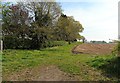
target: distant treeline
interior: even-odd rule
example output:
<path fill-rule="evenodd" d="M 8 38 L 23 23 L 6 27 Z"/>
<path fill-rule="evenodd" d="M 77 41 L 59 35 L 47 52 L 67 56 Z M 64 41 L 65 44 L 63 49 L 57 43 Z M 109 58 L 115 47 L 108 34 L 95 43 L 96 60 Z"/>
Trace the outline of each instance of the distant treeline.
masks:
<path fill-rule="evenodd" d="M 2 9 L 2 27 L 3 41 L 4 49 L 38 49 L 43 48 L 48 46 L 49 47 L 50 42 L 59 41 L 67 41 L 69 44 L 77 39 L 84 37 L 79 34 L 79 33 L 83 31 L 83 29 L 82 25 L 71 16 L 64 15 L 62 12 L 62 10 L 60 4 L 56 2 L 30 2 L 22 3 L 24 2 L 20 2 L 16 4 L 6 3 L 1 3 Z"/>
<path fill-rule="evenodd" d="M 90 43 L 94 43 L 98 44 L 103 43 L 103 44 L 108 42 L 104 41 L 96 41 L 92 40 L 94 41 L 90 41 Z"/>

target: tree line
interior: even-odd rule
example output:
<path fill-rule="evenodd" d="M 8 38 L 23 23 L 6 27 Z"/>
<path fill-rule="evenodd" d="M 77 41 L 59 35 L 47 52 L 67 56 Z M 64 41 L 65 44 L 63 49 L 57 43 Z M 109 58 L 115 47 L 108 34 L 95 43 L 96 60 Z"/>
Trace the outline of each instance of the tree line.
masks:
<path fill-rule="evenodd" d="M 84 28 L 82 26 L 79 22 L 80 21 L 76 21 L 72 16 L 68 16 L 62 13 L 62 9 L 61 8 L 60 3 L 54 2 L 30 2 L 22 3 L 24 2 L 20 2 L 16 4 L 6 3 L 2 4 L 2 36 L 4 49 L 38 49 L 46 47 L 49 42 L 58 41 L 66 41 L 70 44 L 72 42 L 77 41 L 75 40 L 84 37 L 79 34 L 79 33 L 83 31 Z"/>

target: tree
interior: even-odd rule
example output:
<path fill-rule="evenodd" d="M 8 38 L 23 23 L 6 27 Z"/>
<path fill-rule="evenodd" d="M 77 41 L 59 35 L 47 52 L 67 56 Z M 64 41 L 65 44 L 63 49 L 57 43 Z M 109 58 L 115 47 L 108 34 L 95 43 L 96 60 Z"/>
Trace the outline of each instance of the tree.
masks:
<path fill-rule="evenodd" d="M 27 48 L 38 49 L 44 47 L 44 45 L 50 38 L 52 34 L 53 29 L 56 23 L 57 19 L 60 15 L 61 13 L 61 9 L 58 3 L 54 2 L 43 2 L 35 3 L 37 2 L 24 3 L 18 2 L 20 3 L 9 5 L 7 5 L 4 7 L 2 13 L 3 11 L 3 33 L 4 47 L 8 48 Z M 9 38 L 9 42 L 8 40 Z M 29 44 L 28 42 L 29 40 Z M 12 45 L 9 45 L 10 44 Z"/>
<path fill-rule="evenodd" d="M 34 42 L 36 39 L 36 45 L 32 46 L 34 47 L 34 46 L 38 48 L 38 50 L 40 46 L 41 48 L 44 47 L 44 44 L 51 39 L 53 30 L 54 28 L 54 24 L 55 26 L 58 17 L 60 16 L 61 12 L 61 8 L 58 3 L 54 2 L 43 2 L 35 3 L 37 2 L 33 2 L 27 5 L 30 6 L 34 17 L 33 22 L 31 25 L 31 27 L 35 28 L 32 30 L 32 31 L 34 35 L 32 35 L 32 41 Z"/>
<path fill-rule="evenodd" d="M 58 27 L 57 30 L 59 32 L 56 33 L 58 36 L 60 40 L 64 40 L 69 42 L 69 45 L 71 41 L 72 42 L 77 39 L 81 38 L 80 34 L 79 33 L 83 31 L 83 27 L 82 26 L 79 22 L 80 21 L 75 21 L 73 17 L 69 17 L 63 14 L 62 14 L 58 20 L 57 27 Z"/>
<path fill-rule="evenodd" d="M 3 6 L 2 13 L 3 17 L 2 21 L 3 21 L 2 27 L 4 46 L 6 48 L 12 48 L 31 49 L 37 49 L 41 48 L 46 47 L 46 43 L 50 42 L 48 41 L 61 40 L 68 41 L 69 43 L 69 44 L 77 39 L 81 38 L 80 34 L 79 33 L 83 31 L 83 28 L 81 24 L 72 17 L 61 14 L 62 11 L 59 3 L 55 2 L 30 2 L 24 3 L 20 2 L 16 4 L 6 4 Z"/>
<path fill-rule="evenodd" d="M 25 45 L 25 40 L 26 40 L 28 39 L 27 34 L 29 34 L 29 27 L 27 23 L 25 22 L 27 22 L 29 18 L 28 14 L 29 16 L 27 9 L 23 8 L 23 5 L 21 4 L 14 4 L 16 5 L 11 4 L 13 5 L 8 5 L 3 7 L 2 12 L 3 17 L 2 19 L 3 23 L 2 25 L 3 35 L 4 47 L 7 48 L 23 48 L 30 47 Z M 12 41 L 13 40 L 15 41 Z M 9 45 L 10 44 L 12 45 Z"/>

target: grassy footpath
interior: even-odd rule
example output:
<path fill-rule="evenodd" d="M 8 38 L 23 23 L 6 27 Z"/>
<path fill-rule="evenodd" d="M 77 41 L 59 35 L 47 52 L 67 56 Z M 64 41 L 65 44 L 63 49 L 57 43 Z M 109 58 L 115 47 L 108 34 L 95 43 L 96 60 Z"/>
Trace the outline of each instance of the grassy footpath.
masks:
<path fill-rule="evenodd" d="M 21 70 L 27 68 L 46 65 L 46 66 L 51 65 L 56 65 L 61 70 L 65 72 L 69 73 L 73 75 L 78 76 L 83 80 L 109 80 L 116 79 L 114 80 L 118 79 L 113 77 L 111 78 L 107 77 L 100 74 L 98 73 L 101 73 L 101 70 L 97 70 L 96 65 L 98 68 L 100 63 L 101 64 L 101 61 L 97 62 L 93 61 L 97 58 L 98 60 L 99 58 L 99 56 L 95 55 L 81 54 L 75 54 L 71 53 L 71 49 L 76 45 L 78 45 L 81 43 L 74 43 L 70 45 L 67 44 L 63 46 L 61 46 L 49 48 L 44 49 L 40 50 L 10 50 L 12 49 L 4 50 L 3 53 L 2 61 L 3 69 L 3 77 L 6 76 L 12 72 L 16 72 Z M 102 57 L 103 58 L 106 60 L 109 59 L 109 60 L 113 58 L 115 56 L 111 55 L 102 55 L 100 58 Z M 102 64 L 106 63 L 105 61 Z"/>

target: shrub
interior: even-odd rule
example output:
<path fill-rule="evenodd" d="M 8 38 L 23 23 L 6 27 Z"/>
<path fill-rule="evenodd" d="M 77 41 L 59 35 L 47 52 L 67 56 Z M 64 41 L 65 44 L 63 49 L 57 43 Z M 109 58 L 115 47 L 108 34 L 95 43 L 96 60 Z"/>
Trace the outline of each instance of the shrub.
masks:
<path fill-rule="evenodd" d="M 113 54 L 116 55 L 120 56 L 120 41 L 118 41 L 117 45 L 113 51 Z"/>
<path fill-rule="evenodd" d="M 29 49 L 31 45 L 31 41 L 28 39 L 16 38 L 18 37 L 12 36 L 5 36 L 3 40 L 3 43 L 4 49 Z"/>
<path fill-rule="evenodd" d="M 63 41 L 47 41 L 49 42 L 45 42 L 43 46 L 44 47 L 51 47 L 58 46 L 62 46 L 67 44 L 67 42 Z"/>

